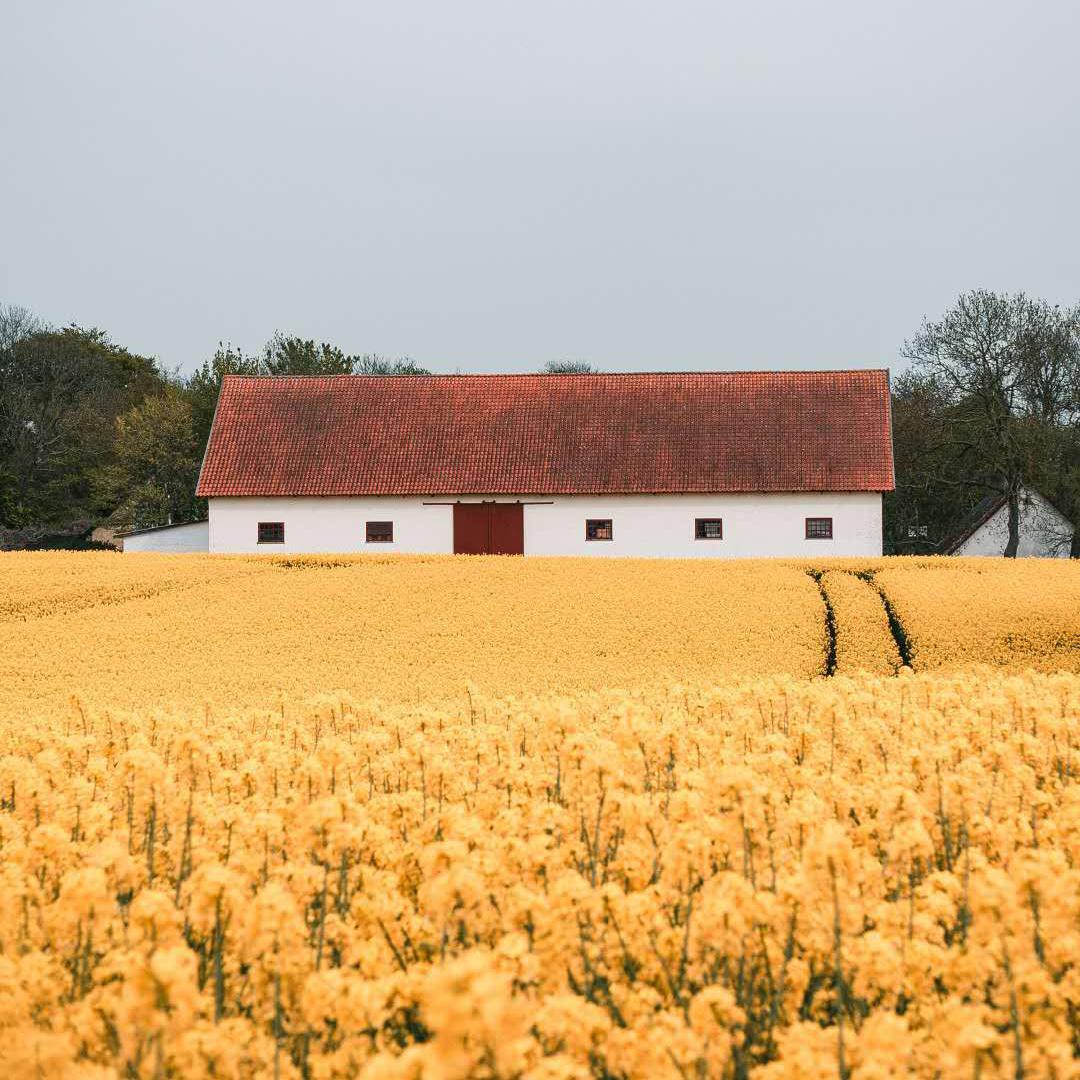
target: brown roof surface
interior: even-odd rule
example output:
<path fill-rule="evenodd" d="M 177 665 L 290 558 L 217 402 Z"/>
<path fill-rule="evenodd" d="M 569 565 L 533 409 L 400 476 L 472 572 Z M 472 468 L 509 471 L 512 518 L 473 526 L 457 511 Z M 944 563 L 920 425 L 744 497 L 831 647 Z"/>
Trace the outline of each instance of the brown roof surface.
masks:
<path fill-rule="evenodd" d="M 199 482 L 199 496 L 273 495 L 675 493 L 835 491 L 882 491 L 894 488 L 888 373 L 882 369 L 853 371 L 542 375 L 231 377 L 225 378 Z"/>

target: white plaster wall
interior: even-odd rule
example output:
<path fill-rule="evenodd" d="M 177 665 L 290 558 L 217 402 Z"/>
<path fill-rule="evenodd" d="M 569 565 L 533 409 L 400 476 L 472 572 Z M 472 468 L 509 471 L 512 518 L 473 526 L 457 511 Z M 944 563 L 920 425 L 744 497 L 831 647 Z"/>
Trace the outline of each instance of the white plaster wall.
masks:
<path fill-rule="evenodd" d="M 123 552 L 147 551 L 176 553 L 205 552 L 209 550 L 209 523 L 204 521 L 147 531 L 123 537 Z"/>
<path fill-rule="evenodd" d="M 573 496 L 556 498 L 552 504 L 525 507 L 525 553 L 553 555 L 615 555 L 648 557 L 875 556 L 882 553 L 882 496 L 877 493 L 804 493 L 796 494 L 759 494 L 632 496 Z M 694 518 L 719 516 L 723 521 L 723 540 L 694 540 Z M 585 541 L 585 518 L 612 518 L 614 539 L 610 541 Z M 833 517 L 833 540 L 806 540 L 805 517 Z"/>
<path fill-rule="evenodd" d="M 1068 557 L 1073 530 L 1071 523 L 1037 492 L 1024 491 L 1020 506 L 1018 557 Z M 1001 507 L 990 519 L 956 550 L 955 554 L 965 556 L 1002 556 L 1008 541 L 1008 504 Z"/>
<path fill-rule="evenodd" d="M 523 497 L 525 554 L 655 557 L 876 556 L 882 552 L 882 499 L 879 493 L 804 493 L 800 494 L 652 495 Z M 449 553 L 453 550 L 452 505 L 426 505 L 420 497 L 249 498 L 209 499 L 211 552 L 370 552 Z M 394 521 L 394 543 L 366 544 L 365 524 L 369 519 Z M 694 540 L 695 517 L 722 517 L 724 540 Z M 833 517 L 833 540 L 805 540 L 805 517 Z M 585 518 L 612 518 L 613 541 L 585 541 Z M 257 524 L 261 521 L 284 521 L 285 544 L 258 545 Z M 434 497 L 427 502 L 451 502 L 448 497 Z M 462 501 L 480 501 L 483 496 L 465 496 Z M 498 501 L 516 501 L 513 497 L 498 496 Z"/>
<path fill-rule="evenodd" d="M 387 552 L 412 553 L 447 553 L 453 550 L 452 505 L 425 505 L 421 497 L 223 497 L 209 499 L 210 552 L 254 553 Z M 369 520 L 394 522 L 394 540 L 390 543 L 366 543 L 366 524 Z M 257 523 L 276 521 L 285 523 L 285 544 L 258 544 Z"/>

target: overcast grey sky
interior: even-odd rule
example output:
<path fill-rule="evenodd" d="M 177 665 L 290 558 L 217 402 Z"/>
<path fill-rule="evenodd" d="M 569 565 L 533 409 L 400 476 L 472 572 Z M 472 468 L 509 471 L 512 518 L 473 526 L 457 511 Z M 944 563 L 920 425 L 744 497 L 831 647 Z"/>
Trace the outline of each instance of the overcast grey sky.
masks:
<path fill-rule="evenodd" d="M 530 370 L 553 358 L 582 358 L 610 370 L 894 365 L 901 340 L 969 287 L 1027 291 L 1060 303 L 1080 300 L 1080 7 L 1075 0 L 948 2 L 625 2 L 466 0 L 299 2 L 4 0 L 0 76 L 0 302 L 25 304 L 52 322 L 102 326 L 118 341 L 188 371 L 223 339 L 255 351 L 276 328 L 335 342 L 350 350 L 409 356 L 437 371 Z"/>

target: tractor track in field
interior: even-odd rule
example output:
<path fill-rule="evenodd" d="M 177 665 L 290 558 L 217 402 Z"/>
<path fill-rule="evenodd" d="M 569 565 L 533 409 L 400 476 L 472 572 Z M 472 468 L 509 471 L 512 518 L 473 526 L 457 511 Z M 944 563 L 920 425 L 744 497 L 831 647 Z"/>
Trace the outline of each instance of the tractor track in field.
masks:
<path fill-rule="evenodd" d="M 877 580 L 874 571 L 869 570 L 862 572 L 856 572 L 855 576 L 860 577 L 873 587 L 881 599 L 887 618 L 890 632 L 896 645 L 903 665 L 912 668 L 913 664 L 913 657 L 910 640 L 895 608 L 884 588 Z"/>
<path fill-rule="evenodd" d="M 815 582 L 821 596 L 825 611 L 826 650 L 823 673 L 825 677 L 831 677 L 835 674 L 837 655 L 837 635 L 835 611 L 822 579 L 824 571 L 817 569 L 810 569 L 806 572 Z"/>
<path fill-rule="evenodd" d="M 910 639 L 892 602 L 872 570 L 842 571 L 867 583 L 877 595 L 882 604 L 890 634 L 896 646 L 902 666 L 913 668 L 913 653 Z M 823 675 L 828 678 L 835 675 L 837 667 L 837 620 L 836 611 L 823 580 L 825 571 L 819 568 L 808 568 L 807 573 L 814 581 L 821 595 L 825 613 L 825 631 L 826 639 Z"/>

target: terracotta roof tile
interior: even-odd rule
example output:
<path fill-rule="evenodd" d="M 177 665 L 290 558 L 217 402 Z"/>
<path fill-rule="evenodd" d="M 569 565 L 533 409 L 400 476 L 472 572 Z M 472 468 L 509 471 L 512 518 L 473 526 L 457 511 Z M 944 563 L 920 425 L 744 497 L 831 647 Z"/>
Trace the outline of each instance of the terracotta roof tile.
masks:
<path fill-rule="evenodd" d="M 226 377 L 197 489 L 200 496 L 274 495 L 672 493 L 684 492 L 883 491 L 894 487 L 888 377 L 884 370 L 821 372 L 661 373 L 657 374 L 278 377 Z"/>

